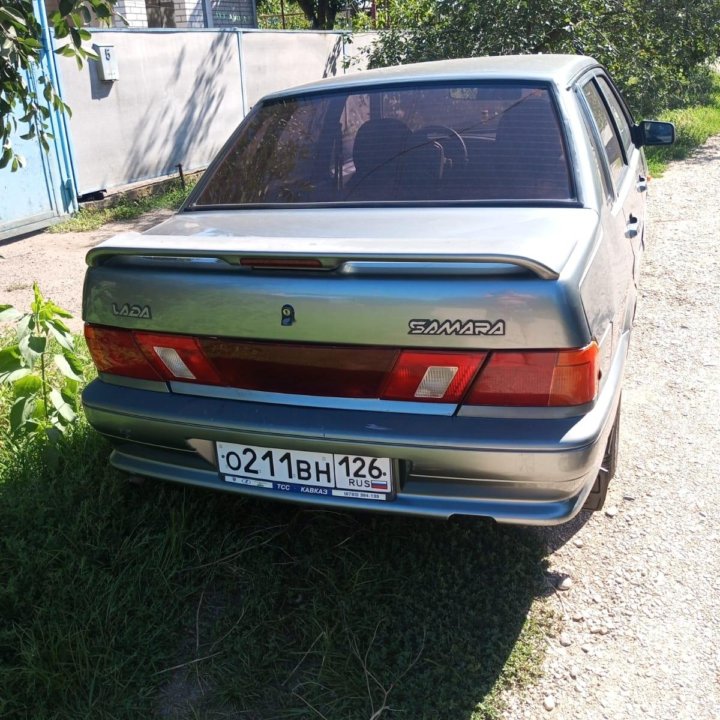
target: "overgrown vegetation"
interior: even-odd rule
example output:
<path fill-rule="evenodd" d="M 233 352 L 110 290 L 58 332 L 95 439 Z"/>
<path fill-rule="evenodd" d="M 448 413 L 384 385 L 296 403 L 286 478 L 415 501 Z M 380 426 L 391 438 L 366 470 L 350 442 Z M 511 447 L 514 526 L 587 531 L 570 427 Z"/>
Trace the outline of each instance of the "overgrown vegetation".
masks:
<path fill-rule="evenodd" d="M 50 227 L 48 231 L 52 233 L 77 232 L 94 230 L 109 222 L 135 219 L 147 212 L 164 208 L 171 209 L 178 209 L 186 198 L 195 183 L 188 183 L 184 189 L 179 181 L 174 181 L 169 188 L 161 193 L 132 199 L 125 197 L 121 198 L 117 204 L 110 207 L 83 207 L 74 216 L 69 219 Z"/>
<path fill-rule="evenodd" d="M 74 348 L 74 338 L 64 321 L 70 314 L 42 296 L 37 283 L 33 283 L 34 298 L 29 311 L 22 313 L 8 305 L 0 305 L 0 322 L 15 321 L 15 339 L 0 346 L 0 385 L 9 388 L 8 411 L 8 432 L 16 443 L 19 438 L 44 439 L 56 442 L 60 434 L 66 432 L 77 416 L 79 387 L 83 379 L 83 368 Z"/>
<path fill-rule="evenodd" d="M 675 145 L 647 148 L 646 152 L 651 173 L 656 176 L 660 175 L 665 169 L 670 161 L 683 159 L 689 156 L 691 152 L 700 146 L 709 138 L 714 135 L 720 134 L 720 77 L 715 76 L 713 80 L 713 91 L 707 103 L 680 109 L 671 110 L 661 113 L 659 119 L 673 122 L 676 127 L 676 140 Z"/>
<path fill-rule="evenodd" d="M 519 53 L 580 53 L 594 56 L 609 68 L 637 116 L 705 101 L 711 88 L 710 64 L 720 52 L 720 35 L 716 29 L 720 20 L 720 0 L 698 0 L 690 4 L 684 0 L 666 0 L 651 2 L 636 0 L 540 0 L 532 2 L 497 0 L 491 3 L 458 3 L 453 0 L 399 0 L 393 4 L 393 28 L 385 33 L 371 55 L 371 62 L 375 66 L 459 57 Z"/>
<path fill-rule="evenodd" d="M 369 29 L 377 24 L 372 15 L 387 4 L 387 0 L 374 3 L 369 0 L 258 0 L 257 7 L 259 27 L 265 29 L 297 29 L 330 30 L 338 27 L 348 30 Z"/>

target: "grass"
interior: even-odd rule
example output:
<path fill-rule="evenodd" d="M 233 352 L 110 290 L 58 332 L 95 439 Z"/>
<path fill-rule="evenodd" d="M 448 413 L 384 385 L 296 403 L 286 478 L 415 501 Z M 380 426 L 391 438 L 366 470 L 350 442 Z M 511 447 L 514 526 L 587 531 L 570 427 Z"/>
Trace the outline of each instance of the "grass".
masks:
<path fill-rule="evenodd" d="M 160 209 L 177 209 L 186 198 L 193 186 L 192 182 L 187 183 L 187 187 L 183 189 L 179 181 L 173 181 L 167 189 L 160 193 L 132 199 L 127 197 L 122 197 L 117 204 L 111 207 L 83 207 L 74 216 L 69 219 L 50 227 L 48 231 L 52 233 L 81 232 L 95 230 L 109 222 L 135 219 L 147 212 Z"/>
<path fill-rule="evenodd" d="M 661 176 L 671 161 L 685 159 L 712 136 L 720 133 L 720 76 L 716 76 L 714 82 L 714 88 L 708 104 L 667 111 L 661 114 L 658 119 L 675 123 L 676 129 L 676 142 L 671 146 L 646 148 L 646 153 L 651 174 L 655 176 Z"/>
<path fill-rule="evenodd" d="M 530 611 L 533 600 L 545 590 L 543 548 L 535 532 L 477 523 L 461 524 L 312 510 L 150 481 L 137 487 L 108 465 L 109 445 L 82 422 L 60 445 L 59 461 L 51 470 L 39 448 L 5 441 L 0 450 L 0 713 L 3 718 L 320 718 L 349 720 L 393 717 L 481 720 L 498 717 L 501 689 L 536 679 L 551 619 L 538 610 Z"/>

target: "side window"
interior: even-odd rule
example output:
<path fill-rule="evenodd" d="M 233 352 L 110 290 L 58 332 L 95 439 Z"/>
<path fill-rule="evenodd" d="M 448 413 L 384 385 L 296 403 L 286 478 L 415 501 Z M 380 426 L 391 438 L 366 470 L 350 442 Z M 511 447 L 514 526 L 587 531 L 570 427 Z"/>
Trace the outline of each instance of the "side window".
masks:
<path fill-rule="evenodd" d="M 626 166 L 621 147 L 621 143 L 604 102 L 594 81 L 589 81 L 582 89 L 598 129 L 610 167 L 613 183 L 617 186 Z"/>
<path fill-rule="evenodd" d="M 601 181 L 606 198 L 612 198 L 612 190 L 610 186 L 610 180 L 607 171 L 601 158 L 602 150 L 598 143 L 594 132 L 591 126 L 591 120 L 585 115 L 583 115 L 584 126 L 589 142 L 591 149 L 596 172 Z"/>
<path fill-rule="evenodd" d="M 606 78 L 599 76 L 597 80 L 606 100 L 612 114 L 616 126 L 619 131 L 623 147 L 625 148 L 626 156 L 630 155 L 632 144 L 632 139 L 630 126 L 627 115 L 616 95 Z"/>

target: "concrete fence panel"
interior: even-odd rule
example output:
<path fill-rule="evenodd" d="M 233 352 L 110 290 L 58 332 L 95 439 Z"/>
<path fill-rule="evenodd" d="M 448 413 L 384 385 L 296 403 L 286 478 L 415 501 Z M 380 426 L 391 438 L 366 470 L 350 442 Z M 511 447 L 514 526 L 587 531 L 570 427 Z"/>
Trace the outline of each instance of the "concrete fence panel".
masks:
<path fill-rule="evenodd" d="M 179 163 L 189 172 L 206 166 L 255 102 L 267 93 L 345 72 L 344 54 L 355 54 L 369 39 L 364 35 L 348 45 L 341 33 L 223 30 L 130 30 L 94 31 L 93 42 L 96 47 L 112 46 L 117 68 L 117 80 L 102 80 L 100 63 L 91 61 L 79 72 L 72 60 L 60 58 L 63 96 L 72 109 L 70 129 L 77 186 L 80 195 L 174 174 Z M 362 58 L 351 67 L 353 71 L 365 66 Z"/>
<path fill-rule="evenodd" d="M 248 106 L 252 107 L 263 95 L 276 91 L 343 73 L 343 38 L 339 33 L 321 32 L 314 33 L 273 31 L 265 33 L 243 32 L 242 37 L 244 72 Z"/>
<path fill-rule="evenodd" d="M 187 171 L 204 167 L 243 117 L 242 88 L 238 42 L 235 32 L 211 31 L 152 32 L 126 31 L 95 32 L 92 39 L 97 46 L 113 46 L 117 61 L 119 78 L 114 81 L 100 80 L 98 63 L 92 61 L 79 73 L 71 61 L 64 60 L 62 69 L 63 96 L 73 110 L 70 125 L 79 194 L 83 194 L 171 174 L 180 162 Z"/>

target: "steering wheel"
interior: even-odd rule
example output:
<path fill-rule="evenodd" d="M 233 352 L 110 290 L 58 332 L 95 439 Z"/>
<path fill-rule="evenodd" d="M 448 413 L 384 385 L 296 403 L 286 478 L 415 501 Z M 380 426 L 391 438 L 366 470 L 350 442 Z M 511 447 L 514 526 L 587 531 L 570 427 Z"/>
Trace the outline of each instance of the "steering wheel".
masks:
<path fill-rule="evenodd" d="M 468 154 L 466 145 L 460 134 L 451 128 L 440 124 L 429 124 L 413 132 L 413 138 L 418 140 L 418 146 L 424 142 L 436 142 L 440 144 L 450 165 L 454 166 L 465 165 L 468 161 Z"/>

